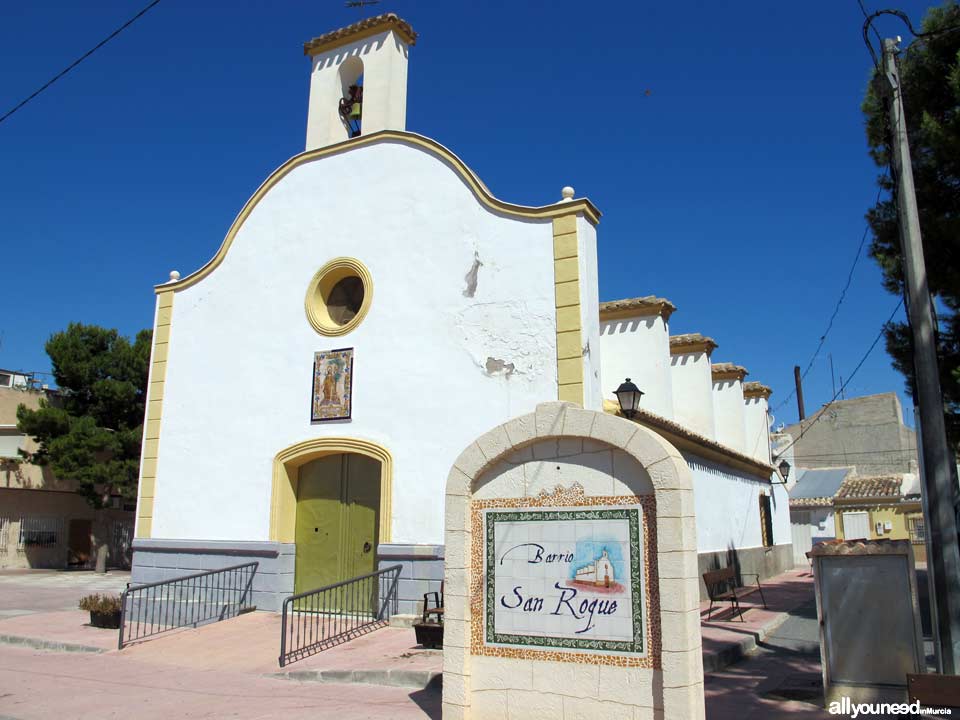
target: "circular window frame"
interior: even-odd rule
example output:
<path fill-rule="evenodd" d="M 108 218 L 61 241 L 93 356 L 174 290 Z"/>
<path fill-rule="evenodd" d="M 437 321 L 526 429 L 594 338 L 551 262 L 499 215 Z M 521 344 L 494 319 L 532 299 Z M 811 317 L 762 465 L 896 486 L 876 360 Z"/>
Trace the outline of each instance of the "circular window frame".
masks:
<path fill-rule="evenodd" d="M 341 257 L 328 262 L 317 271 L 309 283 L 305 299 L 305 308 L 307 319 L 316 332 L 327 337 L 342 336 L 354 330 L 364 319 L 372 302 L 373 290 L 372 278 L 367 268 L 358 259 Z M 355 316 L 342 325 L 336 323 L 330 315 L 326 299 L 334 286 L 340 281 L 351 276 L 359 277 L 363 286 L 364 296 L 361 305 Z"/>

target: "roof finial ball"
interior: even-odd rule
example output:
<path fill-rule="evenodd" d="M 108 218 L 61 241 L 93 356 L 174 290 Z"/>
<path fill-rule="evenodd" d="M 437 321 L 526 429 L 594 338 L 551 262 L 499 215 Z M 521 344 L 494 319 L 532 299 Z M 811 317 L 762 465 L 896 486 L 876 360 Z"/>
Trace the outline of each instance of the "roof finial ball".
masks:
<path fill-rule="evenodd" d="M 179 280 L 181 276 L 177 270 L 172 270 L 169 274 L 169 282 L 175 282 Z"/>
<path fill-rule="evenodd" d="M 561 202 L 570 202 L 574 198 L 575 192 L 574 188 L 570 186 L 564 186 L 561 191 L 562 197 Z"/>

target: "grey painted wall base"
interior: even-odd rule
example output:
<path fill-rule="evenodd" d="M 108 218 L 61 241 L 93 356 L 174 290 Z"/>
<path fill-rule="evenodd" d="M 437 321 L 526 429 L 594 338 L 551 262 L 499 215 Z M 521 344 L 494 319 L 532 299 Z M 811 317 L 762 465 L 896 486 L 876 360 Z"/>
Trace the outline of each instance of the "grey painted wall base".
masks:
<path fill-rule="evenodd" d="M 260 563 L 253 581 L 252 603 L 260 610 L 281 611 L 283 599 L 294 593 L 294 581 L 296 546 L 292 543 L 146 539 L 138 539 L 134 541 L 131 582 L 139 584 L 168 580 L 204 571 L 255 561 Z M 429 591 L 439 591 L 443 577 L 443 545 L 381 544 L 378 548 L 378 569 L 397 564 L 402 566 L 398 587 L 398 615 L 419 615 L 422 611 L 423 594 Z"/>
<path fill-rule="evenodd" d="M 398 590 L 399 600 L 397 614 L 421 616 L 424 592 L 440 591 L 444 570 L 444 545 L 381 544 L 378 548 L 378 569 L 397 564 L 402 566 Z"/>
<path fill-rule="evenodd" d="M 176 578 L 202 571 L 254 561 L 260 562 L 253 583 L 253 602 L 259 610 L 280 611 L 284 597 L 294 593 L 295 544 L 290 543 L 256 542 L 195 541 L 152 539 L 136 539 L 133 545 L 133 562 L 131 582 L 146 583 Z M 444 545 L 381 544 L 378 548 L 378 569 L 397 564 L 402 566 L 398 588 L 398 614 L 419 616 L 422 612 L 423 594 L 440 590 L 444 571 Z M 746 573 L 759 573 L 761 581 L 793 568 L 792 545 L 778 545 L 770 548 L 756 547 L 698 554 L 698 574 L 731 565 Z M 701 599 L 707 599 L 708 595 L 701 579 Z"/>
<path fill-rule="evenodd" d="M 295 545 L 291 543 L 190 540 L 136 539 L 133 544 L 131 583 L 149 583 L 177 578 L 200 572 L 256 561 L 260 564 L 253 578 L 251 603 L 261 610 L 279 611 L 284 597 L 293 593 L 294 581 Z"/>
<path fill-rule="evenodd" d="M 709 571 L 731 566 L 743 573 L 757 573 L 761 581 L 792 569 L 794 565 L 791 544 L 784 544 L 771 547 L 740 548 L 714 552 L 698 553 L 698 572 L 700 576 L 700 596 L 702 601 L 710 599 L 702 579 L 702 574 Z M 745 580 L 746 583 L 752 582 L 754 578 L 750 577 Z"/>

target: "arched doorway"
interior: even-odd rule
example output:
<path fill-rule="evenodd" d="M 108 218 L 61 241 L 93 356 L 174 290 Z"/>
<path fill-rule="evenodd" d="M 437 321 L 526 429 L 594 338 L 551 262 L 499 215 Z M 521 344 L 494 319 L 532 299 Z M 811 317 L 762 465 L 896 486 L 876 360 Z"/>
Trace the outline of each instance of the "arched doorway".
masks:
<path fill-rule="evenodd" d="M 296 488 L 295 542 L 296 546 L 295 577 L 295 592 L 300 593 L 369 573 L 376 569 L 376 550 L 379 540 L 381 463 L 372 457 L 354 453 L 335 453 L 312 460 L 299 467 Z"/>

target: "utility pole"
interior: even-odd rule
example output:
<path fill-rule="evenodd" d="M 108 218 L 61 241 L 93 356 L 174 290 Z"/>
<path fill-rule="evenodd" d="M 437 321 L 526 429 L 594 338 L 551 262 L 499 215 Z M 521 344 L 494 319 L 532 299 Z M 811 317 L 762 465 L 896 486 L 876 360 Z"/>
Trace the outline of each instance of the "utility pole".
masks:
<path fill-rule="evenodd" d="M 799 366 L 795 366 L 794 369 L 795 384 L 798 407 L 799 420 L 802 422 L 805 418 L 805 413 L 802 389 L 802 380 Z"/>
<path fill-rule="evenodd" d="M 933 310 L 926 272 L 899 75 L 896 60 L 899 38 L 883 40 L 884 73 L 890 86 L 889 105 L 893 151 L 893 176 L 896 182 L 898 211 L 908 308 L 913 341 L 913 355 L 916 383 L 915 399 L 919 412 L 924 491 L 926 495 L 926 530 L 930 534 L 928 571 L 932 576 L 932 594 L 937 605 L 935 641 L 938 641 L 943 674 L 957 674 L 960 670 L 960 551 L 958 547 L 956 508 L 957 491 L 952 468 L 955 462 L 946 439 L 944 412 L 935 343 Z"/>

